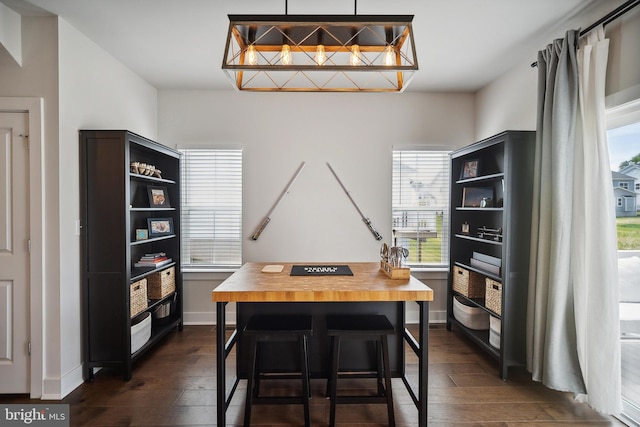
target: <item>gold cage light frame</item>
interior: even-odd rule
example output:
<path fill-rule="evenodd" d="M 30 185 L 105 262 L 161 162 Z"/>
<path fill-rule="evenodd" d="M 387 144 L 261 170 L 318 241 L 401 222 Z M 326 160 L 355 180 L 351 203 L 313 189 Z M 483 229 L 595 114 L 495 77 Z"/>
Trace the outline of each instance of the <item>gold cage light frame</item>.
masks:
<path fill-rule="evenodd" d="M 229 26 L 222 67 L 236 89 L 243 91 L 321 92 L 403 92 L 418 68 L 412 24 L 413 15 L 229 15 Z"/>

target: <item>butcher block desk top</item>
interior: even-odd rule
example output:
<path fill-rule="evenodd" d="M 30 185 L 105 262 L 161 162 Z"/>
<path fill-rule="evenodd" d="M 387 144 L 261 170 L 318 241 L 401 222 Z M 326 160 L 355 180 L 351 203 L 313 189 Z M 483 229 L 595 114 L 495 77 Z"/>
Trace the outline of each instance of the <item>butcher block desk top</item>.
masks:
<path fill-rule="evenodd" d="M 295 263 L 295 265 L 348 265 L 354 276 L 290 276 L 293 263 L 279 263 L 285 267 L 278 273 L 262 272 L 263 267 L 274 263 L 246 263 L 239 269 L 212 291 L 212 301 L 217 302 L 353 302 L 376 301 L 433 301 L 433 290 L 412 276 L 404 280 L 391 279 L 379 269 L 380 264 L 376 262 L 366 263 Z"/>

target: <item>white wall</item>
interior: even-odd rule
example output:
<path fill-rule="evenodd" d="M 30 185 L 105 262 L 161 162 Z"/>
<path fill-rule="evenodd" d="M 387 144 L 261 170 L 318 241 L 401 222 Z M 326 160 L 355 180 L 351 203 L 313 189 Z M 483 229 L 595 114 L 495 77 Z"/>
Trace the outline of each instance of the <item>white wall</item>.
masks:
<path fill-rule="evenodd" d="M 211 146 L 232 144 L 243 147 L 243 201 L 244 261 L 342 262 L 347 261 L 378 261 L 380 242 L 375 240 L 326 165 L 329 161 L 360 208 L 389 244 L 391 236 L 391 155 L 393 146 L 421 145 L 457 148 L 474 142 L 474 97 L 470 94 L 328 94 L 219 92 L 195 91 L 159 91 L 159 141 L 166 145 Z M 187 322 L 213 322 L 214 306 L 210 299 L 210 293 L 222 276 L 187 275 L 185 282 L 185 317 Z M 303 160 L 308 163 L 295 185 L 274 213 L 272 220 L 257 241 L 249 239 Z M 431 306 L 432 318 L 444 319 L 446 286 L 441 273 L 424 280 L 436 290 L 436 300 Z"/>
<path fill-rule="evenodd" d="M 81 367 L 80 266 L 79 238 L 76 234 L 76 221 L 79 217 L 79 185 L 78 130 L 84 128 L 126 128 L 152 138 L 157 137 L 157 92 L 153 88 L 64 21 L 54 17 L 22 17 L 22 66 L 0 57 L 0 96 L 34 96 L 44 98 L 43 194 L 44 206 L 44 261 L 42 290 L 45 302 L 43 324 L 43 344 L 33 346 L 44 351 L 43 398 L 62 398 L 82 382 Z"/>
<path fill-rule="evenodd" d="M 15 61 L 7 61 L 0 57 L 0 97 L 40 97 L 44 99 L 43 110 L 44 126 L 42 154 L 43 193 L 43 234 L 44 250 L 43 281 L 41 285 L 42 295 L 49 307 L 43 311 L 42 342 L 35 342 L 32 347 L 38 351 L 43 351 L 43 377 L 60 379 L 61 353 L 59 311 L 58 307 L 61 298 L 58 288 L 59 281 L 58 274 L 59 270 L 58 223 L 59 219 L 58 206 L 58 89 L 57 55 L 58 51 L 57 36 L 57 20 L 53 18 L 33 17 L 22 19 L 22 64 L 21 68 Z M 31 391 L 38 395 L 43 390 Z"/>
<path fill-rule="evenodd" d="M 60 118 L 58 163 L 60 196 L 59 253 L 64 254 L 60 261 L 60 341 L 61 359 L 60 367 L 61 387 L 54 387 L 52 391 L 62 389 L 62 396 L 72 390 L 82 381 L 81 368 L 81 335 L 82 331 L 80 291 L 80 244 L 75 222 L 79 219 L 79 181 L 78 130 L 83 129 L 127 129 L 153 139 L 157 137 L 157 93 L 155 89 L 62 19 L 59 19 L 59 106 Z"/>

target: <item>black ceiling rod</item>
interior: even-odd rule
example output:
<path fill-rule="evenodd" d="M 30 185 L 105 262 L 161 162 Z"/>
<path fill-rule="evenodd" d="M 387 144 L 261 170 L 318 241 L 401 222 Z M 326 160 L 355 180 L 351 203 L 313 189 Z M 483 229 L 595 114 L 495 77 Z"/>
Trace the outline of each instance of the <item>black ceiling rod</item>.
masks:
<path fill-rule="evenodd" d="M 354 0 L 354 15 L 357 15 L 357 0 Z"/>
<path fill-rule="evenodd" d="M 285 15 L 288 15 L 288 0 L 285 0 Z"/>
<path fill-rule="evenodd" d="M 586 28 L 586 29 L 580 31 L 579 38 L 585 35 L 598 26 L 601 25 L 605 26 L 634 8 L 640 4 L 640 0 L 629 0 L 617 8 Z M 537 61 L 531 64 L 531 67 L 534 68 L 538 66 Z"/>

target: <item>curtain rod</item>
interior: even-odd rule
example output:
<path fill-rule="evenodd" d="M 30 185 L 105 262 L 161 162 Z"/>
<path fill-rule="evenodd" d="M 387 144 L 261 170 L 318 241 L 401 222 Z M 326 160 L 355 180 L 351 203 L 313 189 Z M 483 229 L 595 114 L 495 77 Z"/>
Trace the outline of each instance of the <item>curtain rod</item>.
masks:
<path fill-rule="evenodd" d="M 579 38 L 585 35 L 595 28 L 600 25 L 606 25 L 620 17 L 640 4 L 640 0 L 629 0 L 617 8 L 586 28 L 586 29 L 580 31 Z M 531 67 L 534 68 L 538 66 L 537 61 L 531 64 Z"/>

